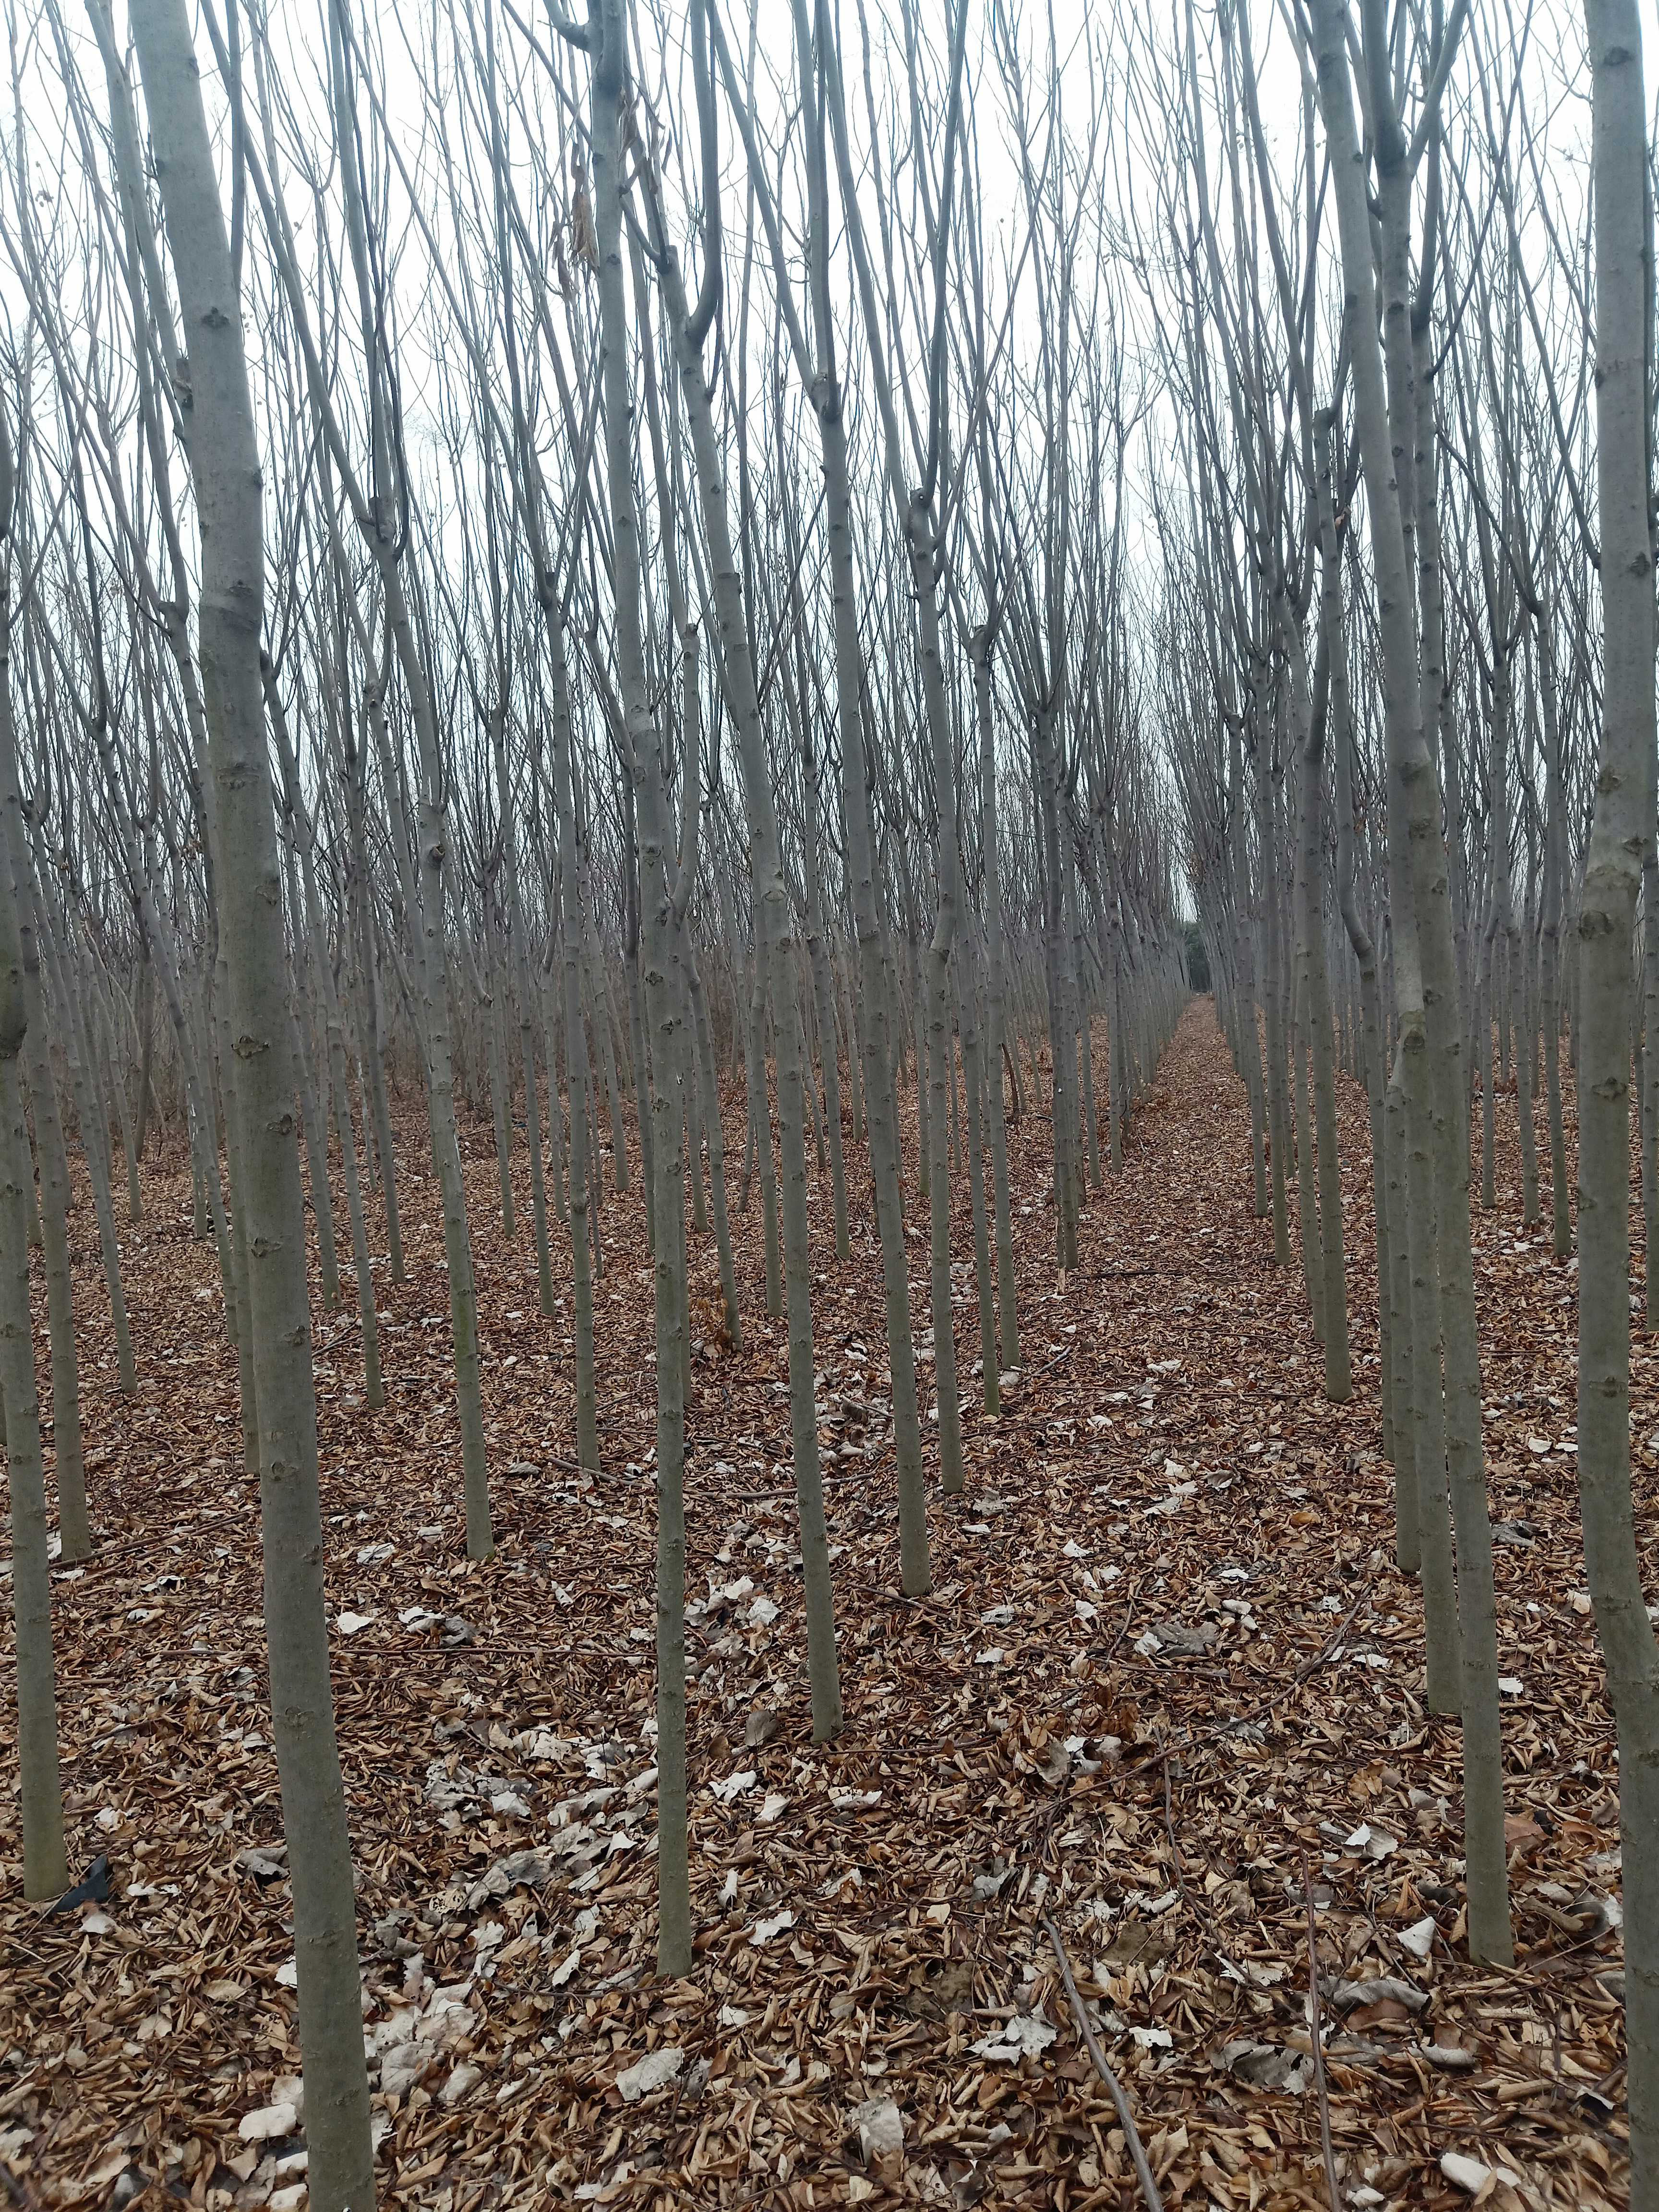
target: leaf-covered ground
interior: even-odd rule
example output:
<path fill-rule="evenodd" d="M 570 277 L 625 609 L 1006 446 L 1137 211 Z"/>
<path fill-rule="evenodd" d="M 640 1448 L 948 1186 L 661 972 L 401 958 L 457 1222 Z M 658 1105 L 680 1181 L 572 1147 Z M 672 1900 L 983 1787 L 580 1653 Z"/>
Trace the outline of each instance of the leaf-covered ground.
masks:
<path fill-rule="evenodd" d="M 362 1408 L 355 1321 L 315 1313 L 334 1676 L 356 1853 L 383 2199 L 447 2212 L 504 2204 L 1130 2206 L 1139 2201 L 1114 2106 L 1080 2040 L 1044 1918 L 1054 1917 L 1170 2204 L 1285 2208 L 1327 2203 L 1309 2039 L 1309 1892 L 1316 1915 L 1332 2135 L 1349 2203 L 1595 2208 L 1626 2201 L 1617 1818 L 1611 1721 L 1584 1589 L 1572 1465 L 1574 1277 L 1520 1221 L 1511 1097 L 1496 1213 L 1476 1216 L 1518 1968 L 1481 1972 L 1462 1952 L 1458 1735 L 1424 1712 L 1417 1592 L 1391 1569 L 1391 1474 L 1379 1459 L 1364 1103 L 1344 1097 L 1356 1394 L 1327 1405 L 1297 1265 L 1279 1272 L 1250 1201 L 1247 1115 L 1206 1000 L 1190 1006 L 1135 1124 L 1122 1178 L 1089 1203 L 1078 1271 L 1056 1278 L 1042 1121 L 1012 1130 L 1022 1360 L 996 1423 L 978 1413 L 969 1207 L 958 1203 L 957 1334 L 969 1474 L 960 1501 L 931 1500 L 933 1595 L 901 1600 L 879 1289 L 862 1151 L 848 1146 L 854 1259 L 835 1265 L 826 1185 L 815 1192 L 816 1327 L 847 1729 L 831 1748 L 811 1744 L 788 1461 L 784 1330 L 763 1321 L 759 1195 L 738 1220 L 746 1346 L 697 1351 L 688 1465 L 696 1972 L 681 1984 L 653 1980 L 652 1311 L 637 1189 L 605 1200 L 599 1358 L 607 1477 L 574 1474 L 565 1328 L 538 1318 L 532 1237 L 502 1242 L 487 1126 L 467 1132 L 499 1555 L 465 1563 L 439 1218 L 417 1116 L 401 1122 L 407 1282 L 378 1278 L 388 1407 Z M 304 2190 L 289 1908 L 263 1661 L 257 1498 L 245 1475 L 212 1249 L 191 1241 L 187 1175 L 155 1173 L 125 1247 L 140 1391 L 118 1398 L 89 1203 L 75 1217 L 94 1561 L 53 1578 L 64 1755 L 75 1870 L 107 1852 L 112 1897 L 51 1917 L 20 1903 L 15 1766 L 0 1786 L 0 2179 L 15 2204 L 299 2205 Z M 9 1612 L 0 1681 L 0 1742 L 16 1741 Z M 912 1284 L 925 1300 L 926 1224 L 911 1176 Z M 1644 1343 L 1637 1435 L 1659 1417 Z M 1653 1458 L 1641 1449 L 1638 1504 L 1650 1533 Z"/>

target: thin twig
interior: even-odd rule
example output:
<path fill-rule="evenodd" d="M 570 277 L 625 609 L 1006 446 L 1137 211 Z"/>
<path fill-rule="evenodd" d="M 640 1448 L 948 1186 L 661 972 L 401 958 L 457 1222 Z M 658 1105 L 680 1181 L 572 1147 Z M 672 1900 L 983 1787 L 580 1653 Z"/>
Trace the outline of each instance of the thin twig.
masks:
<path fill-rule="evenodd" d="M 791 1486 L 787 1488 L 739 1492 L 735 1494 L 735 1502 L 745 1504 L 778 1502 L 795 1498 L 797 1491 Z M 821 1483 L 824 1487 L 854 1481 L 870 1483 L 877 1470 L 872 1467 L 867 1467 L 821 1475 Z"/>
<path fill-rule="evenodd" d="M 1348 1613 L 1318 1651 L 1296 1671 L 1292 1680 L 1299 1684 L 1318 1670 L 1347 1632 L 1361 1606 L 1371 1594 L 1373 1583 L 1368 1580 L 1362 1587 Z"/>
<path fill-rule="evenodd" d="M 1125 2091 L 1107 2061 L 1096 2036 L 1077 1987 L 1063 1938 L 1054 1920 L 1045 1913 L 1042 1920 L 1059 1961 L 1068 1997 L 1089 2054 L 1115 2104 L 1148 2212 L 1163 2212 L 1162 2200 L 1142 2144 Z"/>
<path fill-rule="evenodd" d="M 1134 1608 L 1140 1588 L 1140 1577 L 1137 1577 L 1130 1584 L 1127 1592 L 1126 1608 L 1121 1624 L 1110 1645 L 1098 1655 L 1102 1666 L 1109 1665 L 1126 1638 L 1133 1616 Z"/>
<path fill-rule="evenodd" d="M 1170 1770 L 1171 1749 L 1167 1749 L 1161 1761 L 1165 1826 L 1170 1849 L 1172 1864 L 1176 1887 L 1184 1902 L 1190 1907 L 1193 1902 L 1183 1875 L 1180 1851 L 1172 1816 Z"/>
<path fill-rule="evenodd" d="M 600 1481 L 620 1484 L 631 1479 L 601 1468 L 585 1466 L 578 1460 L 544 1450 L 540 1455 L 538 1472 L 543 1466 L 550 1467 Z"/>
<path fill-rule="evenodd" d="M 1341 2212 L 1342 2200 L 1334 2165 L 1329 2102 L 1323 2059 L 1321 2024 L 1322 2012 L 1316 1943 L 1316 1911 L 1310 1863 L 1304 1851 L 1303 1860 L 1310 1950 L 1310 1996 L 1309 2012 L 1311 2048 L 1314 2063 L 1322 2148 L 1331 2212 Z"/>

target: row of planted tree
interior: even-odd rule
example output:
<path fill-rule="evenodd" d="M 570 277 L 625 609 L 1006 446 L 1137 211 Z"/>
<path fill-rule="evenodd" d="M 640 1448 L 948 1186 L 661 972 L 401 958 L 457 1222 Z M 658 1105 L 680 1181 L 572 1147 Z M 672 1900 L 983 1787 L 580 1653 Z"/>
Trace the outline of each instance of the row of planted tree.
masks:
<path fill-rule="evenodd" d="M 1568 1137 L 1576 1130 L 1584 1528 L 1621 1748 L 1636 2202 L 1659 2202 L 1659 1664 L 1643 1602 L 1629 1486 L 1629 1128 L 1633 1044 L 1644 1198 L 1658 1233 L 1649 152 L 1633 4 L 1595 0 L 1578 25 L 1507 9 L 1297 4 L 1085 26 L 906 1 L 657 13 L 604 0 L 582 21 L 454 0 L 418 20 L 48 0 L 12 40 L 11 156 L 0 216 L 13 286 L 0 410 L 0 1345 L 14 1526 L 26 1887 L 66 1883 L 27 1245 L 43 1253 L 54 1473 L 65 1559 L 90 1543 L 69 1255 L 71 1130 L 92 1194 L 119 1377 L 137 1376 L 122 1293 L 118 1161 L 136 1221 L 149 1148 L 186 1142 L 198 1235 L 216 1243 L 250 1469 L 260 1483 L 274 1726 L 292 1873 L 313 2203 L 373 2195 L 349 1852 L 328 1680 L 308 1264 L 326 1306 L 354 1285 L 370 1406 L 399 1379 L 381 1370 L 374 1273 L 402 1272 L 399 1095 L 422 1109 L 441 1202 L 468 1552 L 492 1548 L 477 1316 L 457 1102 L 493 1126 L 502 1231 L 526 1197 L 572 1457 L 601 1464 L 594 1349 L 607 1187 L 638 1171 L 655 1263 L 659 1966 L 693 1961 L 685 1749 L 684 1434 L 694 1281 L 744 1330 L 731 1209 L 756 1204 L 768 1315 L 785 1320 L 813 1729 L 841 1725 L 836 1636 L 817 1440 L 813 1269 L 867 1236 L 882 1267 L 902 1583 L 932 1581 L 926 1498 L 963 1486 L 959 1357 L 990 1410 L 1019 1357 L 1006 1127 L 1050 1126 L 1057 1263 L 1075 1264 L 1088 1193 L 1122 1169 L 1130 1111 L 1185 997 L 1195 937 L 1251 1107 L 1256 1212 L 1293 1254 L 1334 1400 L 1373 1356 L 1351 1349 L 1338 1079 L 1368 1111 L 1378 1286 L 1375 1376 L 1401 1561 L 1421 1574 L 1428 1702 L 1462 1717 L 1470 1945 L 1512 1958 L 1471 1194 L 1496 1199 L 1499 1092 L 1512 1080 L 1523 1211 L 1573 1236 Z M 927 1281 L 911 1281 L 905 1184 L 928 1218 Z M 971 1224 L 972 1288 L 953 1319 L 952 1239 Z"/>
<path fill-rule="evenodd" d="M 890 1370 L 902 1575 L 912 1594 L 931 1586 L 926 1485 L 963 1486 L 952 1214 L 970 1213 L 983 1396 L 1018 1364 L 1006 1128 L 1009 1115 L 1048 1115 L 1060 1263 L 1073 1266 L 1089 1189 L 1120 1163 L 1131 1108 L 1187 995 L 1172 814 L 1141 699 L 1124 587 L 1129 421 L 1110 318 L 1078 297 L 1078 217 L 1099 193 L 1064 132 L 1019 176 L 1026 283 L 1041 294 L 1046 371 L 1016 325 L 1015 276 L 982 219 L 969 10 L 941 49 L 866 40 L 850 98 L 828 18 L 799 0 L 781 85 L 756 21 L 656 23 L 608 0 L 581 27 L 459 5 L 416 27 L 337 7 L 282 27 L 158 1 L 42 12 L 14 45 L 13 156 L 0 230 L 21 303 L 13 315 L 0 466 L 7 562 L 1 761 L 9 985 L 0 1025 L 5 1310 L 27 1889 L 66 1884 L 27 1243 L 40 1243 L 49 1312 L 52 1461 L 63 1559 L 89 1543 L 70 1262 L 67 1130 L 78 1137 L 126 1389 L 138 1369 L 125 1326 L 119 1164 L 139 1218 L 147 1147 L 179 1131 L 187 1143 L 198 1234 L 216 1243 L 248 1463 L 260 1484 L 275 1741 L 292 1876 L 313 2202 L 362 2206 L 373 2197 L 351 1869 L 328 1671 L 307 1267 L 325 1307 L 355 1279 L 365 1396 L 398 1386 L 378 1337 L 376 1270 L 401 1275 L 398 1096 L 419 1097 L 441 1199 L 469 1553 L 492 1547 L 475 1285 L 458 1108 L 494 1122 L 502 1232 L 528 1195 L 544 1314 L 569 1357 L 552 1417 L 601 1466 L 595 1291 L 607 1183 L 639 1172 L 655 1262 L 659 1966 L 693 1959 L 685 1772 L 684 1438 L 693 1275 L 744 1333 L 729 1206 L 751 1202 L 763 1222 L 765 1303 L 786 1318 L 816 1735 L 842 1725 L 820 1464 L 811 1284 L 867 1222 L 880 1249 Z M 975 53 L 1000 72 L 1006 116 L 1021 131 L 1054 58 L 1036 72 L 1021 35 Z M 927 1281 L 912 1286 L 903 1185 L 912 1176 L 932 1228 Z M 34 94 L 68 124 L 67 149 L 30 131 Z M 739 1188 L 728 1201 L 732 1101 L 744 1132 Z M 911 204 L 884 188 L 890 159 L 909 164 Z"/>
<path fill-rule="evenodd" d="M 1659 1662 L 1639 1577 L 1630 1462 L 1632 1097 L 1649 1251 L 1659 1237 L 1659 937 L 1655 833 L 1652 175 L 1636 11 L 1590 0 L 1582 25 L 1459 4 L 1404 15 L 1316 0 L 1296 15 L 1289 82 L 1273 79 L 1242 3 L 1201 28 L 1190 5 L 1160 84 L 1159 128 L 1176 153 L 1158 193 L 1170 303 L 1161 344 L 1182 411 L 1181 453 L 1154 488 L 1170 658 L 1185 705 L 1167 721 L 1199 925 L 1229 1044 L 1251 1103 L 1255 1207 L 1288 1264 L 1292 1218 L 1328 1397 L 1352 1393 L 1336 1075 L 1346 1065 L 1369 1109 L 1381 1440 L 1394 1470 L 1397 1563 L 1421 1578 L 1429 1709 L 1462 1721 L 1468 1947 L 1477 1960 L 1512 1965 L 1492 1529 L 1487 1506 L 1473 1202 L 1495 1206 L 1501 1094 L 1512 1088 L 1522 1224 L 1541 1229 L 1540 1101 L 1554 1256 L 1574 1251 L 1565 1079 L 1576 1075 L 1580 1486 L 1588 1573 L 1618 1729 L 1634 2204 L 1659 2203 L 1659 1899 L 1653 1894 Z M 1300 119 L 1269 135 L 1267 88 Z"/>

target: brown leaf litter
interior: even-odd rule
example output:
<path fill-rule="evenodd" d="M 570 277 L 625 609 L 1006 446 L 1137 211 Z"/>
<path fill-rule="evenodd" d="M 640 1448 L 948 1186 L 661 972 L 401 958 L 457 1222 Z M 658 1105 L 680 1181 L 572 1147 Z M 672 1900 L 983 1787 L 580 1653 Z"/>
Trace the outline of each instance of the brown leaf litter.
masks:
<path fill-rule="evenodd" d="M 1279 1272 L 1251 1207 L 1247 1115 L 1206 1001 L 1191 1006 L 1135 1119 L 1122 1178 L 1088 1202 L 1079 1268 L 1056 1280 L 1041 1122 L 1012 1131 L 1023 1363 L 995 1422 L 979 1412 L 969 1207 L 956 1206 L 957 1330 L 969 1478 L 961 1500 L 930 1499 L 934 1592 L 901 1598 L 879 1272 L 860 1147 L 848 1144 L 854 1255 L 834 1262 L 826 1181 L 814 1189 L 815 1324 L 847 1726 L 833 1747 L 811 1745 L 790 1476 L 785 1333 L 763 1317 L 759 1200 L 737 1218 L 745 1349 L 705 1331 L 693 1363 L 687 1474 L 696 1971 L 680 1984 L 654 1981 L 651 1304 L 638 1189 L 605 1195 L 599 1360 L 606 1477 L 574 1474 L 567 1252 L 555 1255 L 562 1315 L 540 1319 L 529 1227 L 502 1242 L 487 1123 L 466 1129 L 498 1555 L 465 1561 L 440 1222 L 417 1114 L 401 1121 L 406 1282 L 377 1273 L 388 1406 L 365 1411 L 350 1306 L 314 1315 L 336 1694 L 355 1847 L 383 2201 L 445 2212 L 515 2204 L 1127 2208 L 1139 2201 L 1115 2109 L 1081 2043 L 1042 1923 L 1054 1916 L 1169 2206 L 1294 2208 L 1326 2203 L 1310 2051 L 1304 1854 L 1312 1861 L 1334 2154 L 1355 2206 L 1612 2207 L 1627 2197 L 1613 1731 L 1583 1584 L 1572 1460 L 1574 1277 L 1520 1219 L 1512 1125 L 1494 1214 L 1476 1216 L 1518 1967 L 1484 1972 L 1463 1954 L 1457 1730 L 1425 1712 L 1417 1593 L 1390 1565 L 1391 1475 L 1378 1456 L 1368 1142 L 1358 1089 L 1342 1098 L 1355 1399 L 1328 1406 L 1297 1266 Z M 290 1921 L 264 1675 L 255 1489 L 246 1481 L 211 1247 L 192 1242 L 185 1163 L 149 1172 L 145 1223 L 122 1234 L 140 1388 L 118 1397 L 89 1205 L 73 1217 L 94 1559 L 53 1576 L 64 1765 L 74 1868 L 108 1852 L 113 1896 L 54 1919 L 19 1902 L 15 1769 L 0 1796 L 0 2175 L 17 2206 L 301 2204 L 304 2188 Z M 1650 1543 L 1659 1415 L 1651 1345 L 1636 1350 L 1638 1516 Z M 912 1285 L 926 1304 L 926 1249 L 910 1130 Z M 0 1737 L 16 1741 L 8 1618 Z M 698 1292 L 715 1287 L 712 1244 L 695 1237 Z"/>

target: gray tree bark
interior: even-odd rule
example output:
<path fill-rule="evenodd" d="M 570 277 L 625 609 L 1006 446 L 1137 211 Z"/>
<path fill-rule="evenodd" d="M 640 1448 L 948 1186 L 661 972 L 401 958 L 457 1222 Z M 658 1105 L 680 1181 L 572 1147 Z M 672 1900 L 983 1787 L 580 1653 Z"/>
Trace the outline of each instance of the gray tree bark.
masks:
<path fill-rule="evenodd" d="M 1632 2208 L 1646 2212 L 1659 2203 L 1659 1647 L 1648 1619 L 1632 1516 L 1630 1433 L 1629 1164 L 1632 927 L 1644 853 L 1655 831 L 1655 617 L 1647 374 L 1653 262 L 1640 21 L 1637 0 L 1585 0 L 1592 87 L 1597 471 L 1605 681 L 1600 769 L 1580 913 L 1578 1430 L 1577 1466 L 1588 1577 L 1618 1729 Z"/>
<path fill-rule="evenodd" d="M 282 1028 L 286 1000 L 279 866 L 267 769 L 259 657 L 264 578 L 259 463 L 237 293 L 195 57 L 182 0 L 137 0 L 131 13 L 188 356 L 170 366 L 191 394 L 189 456 L 201 526 L 202 588 L 198 637 L 223 865 L 219 892 L 245 1151 L 237 1211 L 247 1213 L 251 1322 L 261 1429 L 261 1504 L 272 1712 L 293 1895 L 311 2200 L 319 2212 L 369 2212 L 374 2192 L 350 1853 L 330 1683 L 301 1183 Z"/>
<path fill-rule="evenodd" d="M 10 859 L 22 838 L 11 706 L 11 533 L 15 504 L 15 478 L 9 425 L 0 417 L 0 805 L 8 817 L 0 846 L 0 1399 L 9 1478 L 24 1894 L 30 1902 L 55 1898 L 68 1887 L 58 1743 L 46 1505 L 31 1309 L 26 1194 L 33 1179 L 18 1067 L 29 1019 L 16 881 Z"/>

